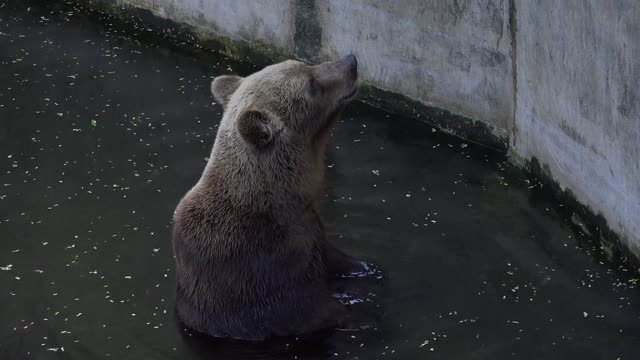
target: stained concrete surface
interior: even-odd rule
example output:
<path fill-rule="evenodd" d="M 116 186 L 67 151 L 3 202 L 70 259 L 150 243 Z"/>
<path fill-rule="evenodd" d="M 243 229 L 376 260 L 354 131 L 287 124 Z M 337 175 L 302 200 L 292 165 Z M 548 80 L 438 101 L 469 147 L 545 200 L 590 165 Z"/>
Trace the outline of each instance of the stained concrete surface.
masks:
<path fill-rule="evenodd" d="M 97 0 L 109 4 L 124 4 L 152 11 L 155 15 L 192 27 L 200 37 L 224 37 L 253 44 L 267 44 L 288 55 L 312 61 L 326 60 L 352 53 L 357 56 L 362 69 L 360 78 L 377 87 L 402 94 L 425 104 L 445 109 L 483 123 L 496 138 L 506 139 L 513 121 L 510 45 L 511 41 L 508 22 L 509 2 L 502 0 L 469 1 L 405 0 L 401 2 L 372 0 L 330 1 L 304 0 L 227 0 L 219 1 L 185 0 L 178 2 L 171 0 Z"/>
<path fill-rule="evenodd" d="M 497 0 L 470 1 L 408 0 L 397 2 L 370 0 L 354 0 L 350 1 L 333 0 L 316 2 L 322 30 L 323 46 L 321 54 L 325 57 L 335 57 L 345 53 L 355 53 L 363 65 L 363 78 L 380 88 L 397 92 L 428 105 L 444 109 L 484 123 L 498 138 L 506 138 L 511 131 L 513 109 L 512 104 L 511 59 L 510 55 L 511 43 L 508 25 L 508 2 Z"/>
<path fill-rule="evenodd" d="M 194 56 L 148 38 L 144 27 L 133 33 L 113 26 L 110 18 L 85 15 L 65 5 L 30 6 L 0 3 L 0 234 L 0 359 L 329 359 L 544 359 L 634 359 L 640 351 L 640 298 L 637 269 L 627 264 L 610 264 L 592 237 L 573 225 L 562 204 L 555 202 L 537 180 L 525 178 L 507 164 L 505 157 L 445 135 L 424 124 L 394 116 L 361 103 L 352 104 L 337 127 L 327 159 L 329 185 L 323 213 L 330 236 L 349 252 L 375 263 L 385 271 L 383 279 L 354 279 L 342 285 L 353 310 L 371 328 L 355 332 L 337 331 L 317 340 L 284 339 L 264 344 L 227 342 L 200 337 L 182 330 L 173 317 L 173 261 L 170 248 L 170 218 L 176 202 L 201 174 L 221 116 L 220 106 L 213 104 L 208 88 L 212 76 L 230 72 L 247 73 L 255 70 L 251 64 L 237 63 L 206 51 Z"/>
<path fill-rule="evenodd" d="M 612 2 L 590 1 L 571 1 L 559 7 L 549 1 L 517 1 L 517 102 L 515 124 L 517 131 L 511 141 L 511 151 L 518 157 L 526 159 L 536 157 L 547 170 L 549 176 L 571 191 L 577 199 L 605 217 L 610 228 L 614 230 L 636 255 L 640 256 L 640 89 L 640 4 L 636 0 Z"/>

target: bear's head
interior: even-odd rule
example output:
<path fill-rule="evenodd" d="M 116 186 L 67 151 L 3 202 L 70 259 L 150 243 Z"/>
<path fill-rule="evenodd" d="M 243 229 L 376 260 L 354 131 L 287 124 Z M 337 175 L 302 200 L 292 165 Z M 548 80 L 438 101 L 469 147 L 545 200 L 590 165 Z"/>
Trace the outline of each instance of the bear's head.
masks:
<path fill-rule="evenodd" d="M 314 65 L 291 60 L 269 66 L 247 77 L 228 75 L 219 76 L 214 79 L 211 88 L 214 97 L 223 107 L 225 112 L 220 131 L 227 131 L 227 136 L 237 135 L 252 151 L 254 155 L 258 155 L 312 145 L 325 137 L 339 112 L 345 104 L 355 97 L 357 90 L 357 62 L 355 56 L 350 55 L 340 60 Z"/>
<path fill-rule="evenodd" d="M 355 56 L 350 55 L 340 60 L 316 65 L 310 65 L 295 61 L 287 61 L 267 67 L 247 77 L 228 75 L 216 77 L 213 81 L 211 88 L 214 98 L 224 107 L 224 113 L 208 165 L 202 179 L 216 178 L 218 182 L 224 182 L 226 191 L 235 195 L 237 201 L 250 202 L 259 197 L 266 205 L 268 193 L 278 198 L 277 203 L 293 193 L 293 198 L 319 199 L 324 185 L 324 155 L 331 128 L 345 104 L 355 97 L 357 90 L 357 64 Z M 250 193 L 261 194 L 254 198 Z"/>

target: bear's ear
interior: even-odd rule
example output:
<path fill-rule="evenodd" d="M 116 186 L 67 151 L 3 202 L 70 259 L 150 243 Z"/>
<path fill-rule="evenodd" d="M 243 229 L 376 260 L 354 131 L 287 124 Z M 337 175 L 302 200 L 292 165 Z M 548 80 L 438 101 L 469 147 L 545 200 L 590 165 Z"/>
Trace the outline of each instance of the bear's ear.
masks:
<path fill-rule="evenodd" d="M 262 149 L 268 146 L 273 141 L 276 134 L 275 121 L 272 116 L 264 112 L 255 110 L 246 110 L 238 117 L 237 124 L 238 130 L 243 139 L 248 143 L 258 149 Z"/>
<path fill-rule="evenodd" d="M 243 78 L 239 76 L 233 75 L 224 75 L 216 77 L 212 82 L 211 87 L 212 94 L 218 103 L 219 103 L 226 109 L 227 104 L 232 94 L 237 90 L 241 83 Z"/>

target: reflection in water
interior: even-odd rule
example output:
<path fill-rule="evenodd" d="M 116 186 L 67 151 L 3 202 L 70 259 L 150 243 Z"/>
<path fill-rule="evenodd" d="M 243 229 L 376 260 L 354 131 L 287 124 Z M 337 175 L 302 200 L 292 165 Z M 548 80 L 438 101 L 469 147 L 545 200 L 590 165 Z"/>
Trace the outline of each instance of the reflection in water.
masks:
<path fill-rule="evenodd" d="M 324 359 L 333 356 L 333 348 L 330 342 L 331 332 L 329 331 L 302 338 L 295 338 L 277 339 L 266 342 L 253 342 L 213 339 L 204 335 L 182 330 L 181 335 L 190 356 L 191 354 L 193 359 L 211 359 L 213 353 L 219 359 L 291 359 L 295 358 L 316 359 Z"/>

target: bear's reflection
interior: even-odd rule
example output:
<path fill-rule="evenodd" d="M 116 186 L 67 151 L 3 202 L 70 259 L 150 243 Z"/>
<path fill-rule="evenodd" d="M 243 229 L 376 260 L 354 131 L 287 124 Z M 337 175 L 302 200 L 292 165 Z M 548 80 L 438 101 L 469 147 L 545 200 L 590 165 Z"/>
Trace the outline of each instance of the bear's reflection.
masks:
<path fill-rule="evenodd" d="M 281 360 L 302 359 L 324 359 L 334 357 L 333 345 L 330 340 L 337 330 L 327 330 L 299 337 L 278 338 L 260 342 L 220 339 L 214 338 L 201 333 L 197 333 L 182 326 L 180 332 L 185 348 L 185 358 L 196 359 L 242 360 L 265 359 Z"/>

